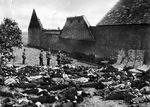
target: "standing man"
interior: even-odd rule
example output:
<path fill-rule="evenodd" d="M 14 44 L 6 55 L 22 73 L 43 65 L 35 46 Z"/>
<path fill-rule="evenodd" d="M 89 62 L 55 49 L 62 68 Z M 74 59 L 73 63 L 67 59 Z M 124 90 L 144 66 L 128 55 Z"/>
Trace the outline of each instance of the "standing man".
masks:
<path fill-rule="evenodd" d="M 24 48 L 22 55 L 22 64 L 25 64 L 26 56 L 25 52 L 26 50 Z"/>
<path fill-rule="evenodd" d="M 42 48 L 39 56 L 40 63 L 39 61 L 39 64 L 40 66 L 44 66 L 43 61 L 43 50 Z"/>
<path fill-rule="evenodd" d="M 3 65 L 2 60 L 2 54 L 0 52 L 0 71 L 2 71 L 2 63 Z"/>
<path fill-rule="evenodd" d="M 51 54 L 50 47 L 46 53 L 47 62 L 47 66 L 51 65 L 50 64 Z"/>
<path fill-rule="evenodd" d="M 59 51 L 57 55 L 57 64 L 60 66 L 61 55 L 61 51 Z"/>

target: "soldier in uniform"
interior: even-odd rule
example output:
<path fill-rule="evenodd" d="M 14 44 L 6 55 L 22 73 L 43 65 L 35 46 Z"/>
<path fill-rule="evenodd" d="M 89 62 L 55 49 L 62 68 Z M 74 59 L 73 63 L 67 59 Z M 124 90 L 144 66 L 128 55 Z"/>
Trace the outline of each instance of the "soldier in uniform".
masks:
<path fill-rule="evenodd" d="M 50 64 L 51 54 L 50 47 L 46 53 L 47 62 L 47 66 L 51 65 Z"/>
<path fill-rule="evenodd" d="M 42 49 L 39 55 L 39 62 L 40 60 L 39 65 L 41 66 L 45 65 L 43 63 L 43 49 Z"/>
<path fill-rule="evenodd" d="M 0 71 L 2 71 L 2 54 L 0 54 Z"/>
<path fill-rule="evenodd" d="M 25 50 L 26 52 L 25 48 L 22 54 L 22 64 L 25 64 L 26 57 Z"/>
<path fill-rule="evenodd" d="M 57 55 L 57 64 L 60 66 L 61 55 L 61 51 L 59 51 Z"/>

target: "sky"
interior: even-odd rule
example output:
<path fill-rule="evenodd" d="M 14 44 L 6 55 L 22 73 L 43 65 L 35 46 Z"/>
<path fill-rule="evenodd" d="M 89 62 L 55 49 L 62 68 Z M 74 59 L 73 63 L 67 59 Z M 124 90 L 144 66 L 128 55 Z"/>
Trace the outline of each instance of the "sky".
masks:
<path fill-rule="evenodd" d="M 49 29 L 57 29 L 58 27 L 63 28 L 64 25 L 67 17 L 72 17 L 76 16 L 85 15 L 91 26 L 95 26 L 106 14 L 119 0 L 0 0 L 0 21 L 7 17 L 10 18 L 14 19 L 18 24 L 22 31 L 27 31 L 30 20 L 32 13 L 32 12 L 34 8 L 36 12 L 38 17 L 40 20 L 44 28 Z"/>

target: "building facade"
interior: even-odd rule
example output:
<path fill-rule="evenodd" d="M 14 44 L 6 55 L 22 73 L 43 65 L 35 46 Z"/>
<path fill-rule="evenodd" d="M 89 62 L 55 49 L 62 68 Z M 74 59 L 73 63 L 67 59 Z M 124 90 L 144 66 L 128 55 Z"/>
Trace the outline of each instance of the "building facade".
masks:
<path fill-rule="evenodd" d="M 122 49 L 126 51 L 132 49 L 146 50 L 148 53 L 150 49 L 150 0 L 120 0 L 106 15 L 96 26 L 90 26 L 85 16 L 69 17 L 68 17 L 64 26 L 62 30 L 47 30 L 43 29 L 41 24 L 36 15 L 35 10 L 34 10 L 32 15 L 31 20 L 29 27 L 29 45 L 34 46 L 45 48 L 50 48 L 54 50 L 62 50 L 68 52 L 78 52 L 87 54 L 92 54 L 96 56 L 97 57 L 112 57 L 117 55 L 118 51 Z"/>

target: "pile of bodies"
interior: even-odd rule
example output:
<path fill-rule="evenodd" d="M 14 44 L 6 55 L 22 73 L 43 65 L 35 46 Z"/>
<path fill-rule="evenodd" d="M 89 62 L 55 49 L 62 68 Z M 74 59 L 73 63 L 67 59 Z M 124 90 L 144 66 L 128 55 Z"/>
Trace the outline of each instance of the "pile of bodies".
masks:
<path fill-rule="evenodd" d="M 35 107 L 41 105 L 46 107 L 52 105 L 61 105 L 65 107 L 66 107 L 66 104 L 76 105 L 78 103 L 82 102 L 84 97 L 90 95 L 88 92 L 84 91 L 83 87 L 104 88 L 104 85 L 100 82 L 95 82 L 97 78 L 97 75 L 93 73 L 88 73 L 88 68 L 84 67 L 75 67 L 71 65 L 64 65 L 66 66 L 58 67 L 54 67 L 46 68 L 48 67 L 30 66 L 25 66 L 21 67 L 17 66 L 7 66 L 3 67 L 1 72 L 0 75 L 0 96 L 4 99 L 1 103 L 4 107 L 7 106 L 11 107 L 12 106 L 20 107 L 25 106 L 30 107 L 28 106 Z"/>
<path fill-rule="evenodd" d="M 146 102 L 150 102 L 150 71 L 149 69 L 145 71 L 141 69 L 134 69 L 130 67 L 124 67 L 121 71 L 111 65 L 105 65 L 93 68 L 81 66 L 76 66 L 71 65 L 63 65 L 60 67 L 53 67 L 25 66 L 21 67 L 17 66 L 7 66 L 3 67 L 0 73 L 0 95 L 3 99 L 0 104 L 6 107 L 42 107 L 57 106 L 65 107 L 69 107 L 81 103 L 84 99 L 84 97 L 98 96 L 102 96 L 103 99 L 108 100 L 123 100 L 130 105 L 135 105 Z M 93 93 L 83 90 L 86 88 L 95 88 L 97 91 Z"/>

